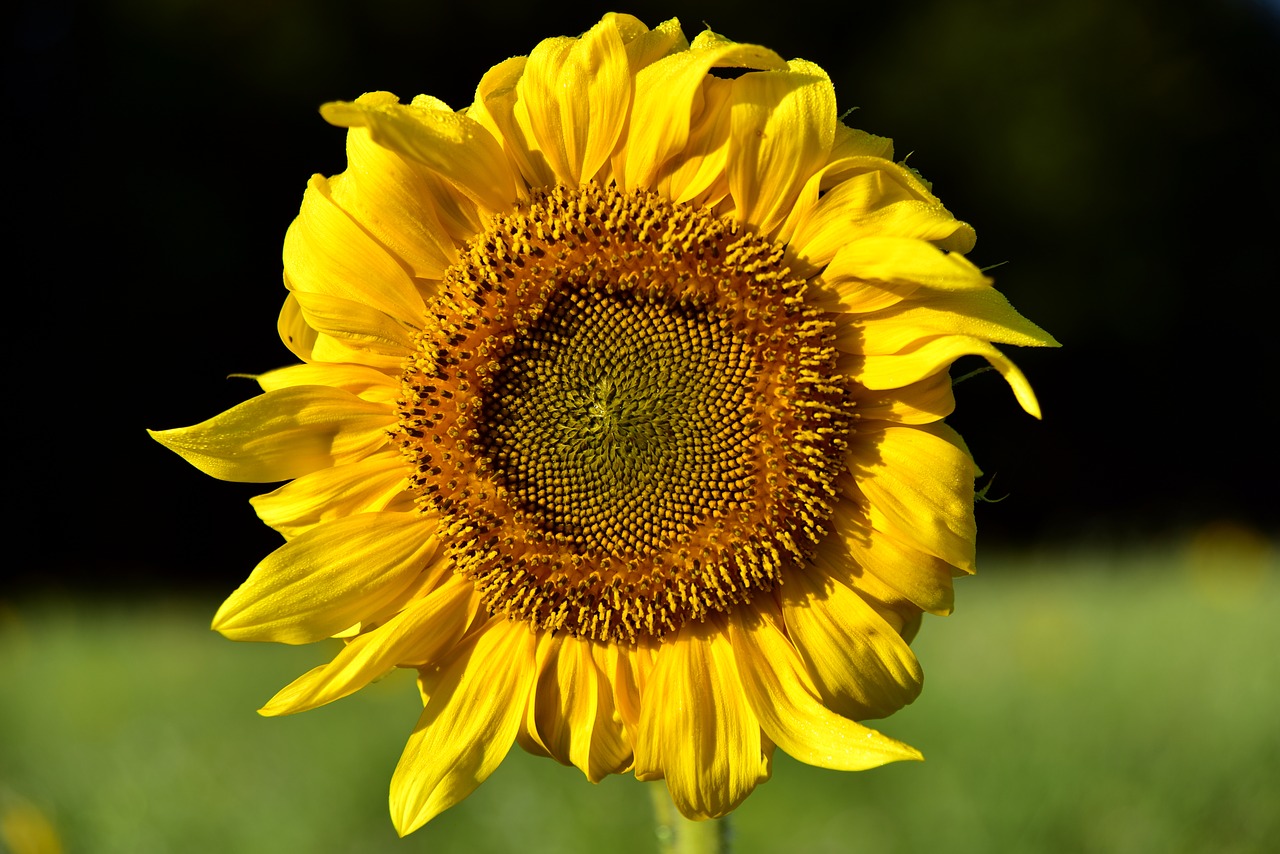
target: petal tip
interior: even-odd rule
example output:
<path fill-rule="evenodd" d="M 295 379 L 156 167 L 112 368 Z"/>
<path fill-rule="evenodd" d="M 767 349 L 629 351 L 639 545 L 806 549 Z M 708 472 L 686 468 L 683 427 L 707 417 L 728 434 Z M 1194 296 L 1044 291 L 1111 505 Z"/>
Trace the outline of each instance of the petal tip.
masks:
<path fill-rule="evenodd" d="M 238 598 L 234 593 L 230 598 L 219 607 L 210 624 L 210 628 L 229 640 L 244 641 L 251 641 L 268 639 L 275 640 L 275 638 L 263 638 L 261 634 L 254 631 L 254 625 L 245 623 L 244 616 L 244 608 L 234 601 Z"/>
<path fill-rule="evenodd" d="M 866 742 L 865 749 L 865 758 L 866 764 L 863 770 L 902 761 L 926 761 L 922 752 L 912 746 L 885 735 L 877 730 L 867 729 L 863 736 Z"/>
<path fill-rule="evenodd" d="M 211 630 L 222 634 L 227 622 L 226 605 L 224 603 L 215 614 L 211 621 L 210 626 Z"/>
<path fill-rule="evenodd" d="M 402 796 L 398 799 L 394 784 L 389 799 L 390 814 L 394 828 L 399 837 L 403 838 L 425 826 L 428 822 L 442 811 L 439 805 L 433 805 L 434 798 L 422 803 L 415 804 L 414 799 Z"/>

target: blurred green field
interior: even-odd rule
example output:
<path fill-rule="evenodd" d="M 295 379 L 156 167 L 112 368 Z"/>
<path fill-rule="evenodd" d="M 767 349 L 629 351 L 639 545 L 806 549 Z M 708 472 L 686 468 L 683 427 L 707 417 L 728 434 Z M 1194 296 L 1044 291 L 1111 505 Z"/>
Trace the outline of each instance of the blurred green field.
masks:
<path fill-rule="evenodd" d="M 1172 552 L 1127 558 L 989 557 L 978 577 L 960 583 L 956 616 L 927 620 L 915 646 L 927 672 L 926 689 L 918 702 L 879 726 L 922 750 L 928 759 L 852 775 L 813 769 L 778 754 L 774 775 L 734 816 L 735 851 L 878 852 L 1250 852 L 1266 850 L 1280 835 L 1280 573 L 1272 550 L 1237 565 Z M 229 643 L 205 629 L 216 601 L 95 602 L 39 600 L 1 603 L 0 633 L 0 802 L 33 804 L 53 822 L 68 852 L 479 852 L 654 851 L 647 791 L 631 778 L 613 778 L 594 788 L 577 772 L 514 750 L 498 772 L 469 799 L 403 842 L 396 839 L 385 808 L 388 779 L 419 709 L 413 683 L 401 673 L 330 707 L 284 719 L 262 719 L 253 711 L 282 685 L 324 658 L 326 650 Z"/>

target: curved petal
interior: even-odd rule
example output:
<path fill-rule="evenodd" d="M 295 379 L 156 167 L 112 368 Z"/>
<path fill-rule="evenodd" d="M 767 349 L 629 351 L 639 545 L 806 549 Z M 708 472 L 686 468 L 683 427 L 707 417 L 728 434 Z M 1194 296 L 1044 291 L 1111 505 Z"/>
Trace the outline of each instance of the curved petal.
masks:
<path fill-rule="evenodd" d="M 318 332 L 336 339 L 350 349 L 394 356 L 402 360 L 414 352 L 413 335 L 417 328 L 416 322 L 412 325 L 396 319 L 379 310 L 351 300 L 324 294 L 298 291 L 294 295 L 306 324 Z"/>
<path fill-rule="evenodd" d="M 968 572 L 973 572 L 976 529 L 973 513 L 975 466 L 968 453 L 927 426 L 888 426 L 880 434 L 852 444 L 849 454 L 849 465 L 859 488 L 869 503 L 868 518 L 874 528 L 895 532 L 926 553 L 935 555 Z"/>
<path fill-rule="evenodd" d="M 607 16 L 579 38 L 552 38 L 541 41 L 530 54 L 517 86 L 517 96 L 527 110 L 531 131 L 549 165 L 561 181 L 572 186 L 595 177 L 608 160 L 625 127 L 631 102 L 633 82 L 627 52 L 616 22 Z"/>
<path fill-rule="evenodd" d="M 633 742 L 632 735 L 638 731 L 644 688 L 647 684 L 656 659 L 656 649 L 654 643 L 642 640 L 630 647 L 620 647 L 615 644 L 592 644 L 590 648 L 600 673 L 609 682 L 615 709 L 621 721 L 628 744 Z"/>
<path fill-rule="evenodd" d="M 857 297 L 870 282 L 883 282 L 904 285 L 922 285 L 940 290 L 982 290 L 990 288 L 992 281 L 961 254 L 944 252 L 928 241 L 905 237 L 877 235 L 861 238 L 840 247 L 821 275 L 821 281 L 842 296 L 842 311 L 874 311 L 884 306 L 863 306 Z"/>
<path fill-rule="evenodd" d="M 312 293 L 349 300 L 367 306 L 404 323 L 417 323 L 423 315 L 424 303 L 407 271 L 379 244 L 332 200 L 327 179 L 316 174 L 309 182 L 298 216 L 286 232 L 283 257 L 287 286 L 298 293 Z"/>
<path fill-rule="evenodd" d="M 334 102 L 322 105 L 321 114 L 331 124 L 349 128 L 366 127 L 374 142 L 445 177 L 466 196 L 491 211 L 508 210 L 516 200 L 516 187 L 500 145 L 484 126 L 464 114 L 429 106 L 426 102 L 404 105 L 391 93 L 379 92 L 363 95 L 354 102 Z"/>
<path fill-rule="evenodd" d="M 811 287 L 806 292 L 806 301 L 824 311 L 836 313 L 835 322 L 840 329 L 859 324 L 863 313 L 890 307 L 898 303 L 919 289 L 920 284 L 905 282 L 864 281 L 848 278 L 828 279 L 826 271 L 810 280 Z M 826 269 L 831 270 L 834 263 Z"/>
<path fill-rule="evenodd" d="M 689 819 L 721 817 L 736 807 L 769 773 L 769 760 L 761 739 L 760 727 L 744 695 L 734 661 L 734 652 L 717 620 L 710 619 L 705 622 L 684 624 L 675 640 L 661 646 L 651 678 L 646 685 L 635 747 L 636 776 L 643 780 L 664 777 L 675 805 Z"/>
<path fill-rule="evenodd" d="M 264 393 L 195 426 L 161 431 L 149 431 L 150 435 L 206 474 L 222 480 L 263 483 L 284 480 L 363 457 L 388 442 L 386 430 L 397 418 L 387 405 L 367 402 L 345 391 L 323 386 L 300 386 Z"/>
<path fill-rule="evenodd" d="M 212 627 L 230 639 L 302 644 L 331 637 L 395 598 L 429 565 L 438 543 L 434 522 L 416 513 L 369 513 L 333 521 L 304 533 L 267 556 L 216 612 Z"/>
<path fill-rule="evenodd" d="M 870 156 L 888 160 L 893 159 L 893 143 L 891 139 L 875 135 L 859 129 L 851 128 L 838 121 L 836 128 L 835 137 L 829 161 L 836 162 L 848 158 Z"/>
<path fill-rule="evenodd" d="M 306 323 L 294 293 L 290 292 L 286 297 L 277 322 L 277 328 L 279 336 L 284 345 L 301 360 L 308 362 L 312 360 L 313 351 L 319 334 Z"/>
<path fill-rule="evenodd" d="M 250 503 L 264 523 L 291 539 L 322 523 L 357 514 L 387 510 L 406 512 L 414 509 L 413 495 L 407 489 L 407 472 L 403 459 L 395 452 L 378 455 L 345 465 L 322 469 L 302 476 L 269 493 L 251 498 Z"/>
<path fill-rule="evenodd" d="M 381 352 L 371 349 L 356 349 L 347 345 L 343 340 L 324 333 L 317 333 L 310 355 L 312 361 L 336 364 L 351 364 L 367 366 L 389 374 L 403 369 L 404 356 L 396 352 Z"/>
<path fill-rule="evenodd" d="M 935 422 L 950 415 L 954 410 L 955 402 L 951 377 L 947 371 L 941 371 L 924 379 L 900 388 L 876 391 L 862 391 L 857 398 L 857 410 L 862 422 L 886 421 L 904 424 L 925 424 Z"/>
<path fill-rule="evenodd" d="M 826 576 L 837 579 L 855 591 L 892 628 L 908 642 L 913 638 L 922 618 L 923 610 L 894 587 L 889 585 L 873 572 L 867 571 L 850 557 L 850 552 L 844 548 L 844 541 L 829 537 L 822 547 L 815 551 L 809 560 Z M 916 554 L 949 569 L 944 561 L 916 550 Z M 871 530 L 871 538 L 888 538 L 881 532 Z"/>
<path fill-rule="evenodd" d="M 533 658 L 536 636 L 526 625 L 497 616 L 450 656 L 433 682 L 427 703 L 392 776 L 389 801 L 392 819 L 401 837 L 419 828 L 441 812 L 464 799 L 497 768 L 514 743 L 533 678 Z"/>
<path fill-rule="evenodd" d="M 470 622 L 478 603 L 473 584 L 461 576 L 452 576 L 426 597 L 416 600 L 384 625 L 351 639 L 331 662 L 313 669 L 278 692 L 259 712 L 265 716 L 287 715 L 315 708 L 352 694 L 397 666 L 418 661 L 433 662 L 456 645 Z"/>
<path fill-rule="evenodd" d="M 679 155 L 668 159 L 661 167 L 655 180 L 657 189 L 674 202 L 702 207 L 712 207 L 720 203 L 730 192 L 726 174 L 731 126 L 730 102 L 734 81 L 709 76 L 704 79 L 700 92 L 702 107 L 690 125 L 688 140 Z"/>
<path fill-rule="evenodd" d="M 400 373 L 404 356 L 396 351 L 384 353 L 368 349 L 353 349 L 332 336 L 319 332 L 309 324 L 302 311 L 296 292 L 292 292 L 287 295 L 278 320 L 278 332 L 282 341 L 288 349 L 305 362 L 311 363 L 320 362 L 366 366 L 387 373 Z M 293 287 L 286 276 L 286 286 Z"/>
<path fill-rule="evenodd" d="M 840 367 L 856 376 L 859 382 L 870 389 L 890 389 L 903 387 L 943 370 L 962 355 L 982 355 L 1006 380 L 1024 411 L 1038 419 L 1042 415 L 1035 394 L 1025 376 L 1012 361 L 991 344 L 978 338 L 962 335 L 949 335 L 929 339 L 890 355 L 846 356 L 841 359 Z"/>
<path fill-rule="evenodd" d="M 854 241 L 868 237 L 885 236 L 926 240 L 946 249 L 963 253 L 971 250 L 976 238 L 970 226 L 955 219 L 919 179 L 906 167 L 876 157 L 853 157 L 842 163 L 828 164 L 825 171 L 845 170 L 847 177 L 818 198 L 817 187 L 806 186 L 805 191 L 811 198 L 800 203 L 806 214 L 799 219 L 790 238 L 790 250 L 806 264 L 818 269 L 830 263 L 841 248 Z"/>
<path fill-rule="evenodd" d="M 631 122 L 626 147 L 626 163 L 622 189 L 653 187 L 659 168 L 672 157 L 689 158 L 686 148 L 695 114 L 695 108 L 710 69 L 717 67 L 734 67 L 756 69 L 782 68 L 787 64 L 774 52 L 759 46 L 720 40 L 701 48 L 674 53 L 644 68 L 636 75 L 635 104 L 632 112 L 639 120 Z"/>
<path fill-rule="evenodd" d="M 866 518 L 865 509 L 859 509 L 849 500 L 838 501 L 832 517 L 837 533 L 823 543 L 814 561 L 820 564 L 824 561 L 839 571 L 831 574 L 842 579 L 860 591 L 869 589 L 866 579 L 870 575 L 923 610 L 941 616 L 952 613 L 954 605 L 953 574 L 959 571 L 942 559 L 899 541 L 892 533 L 874 529 Z M 870 590 L 871 594 L 886 599 L 881 590 Z"/>
<path fill-rule="evenodd" d="M 350 364 L 301 364 L 275 369 L 252 377 L 262 389 L 268 392 L 286 388 L 307 385 L 321 385 L 342 389 L 370 402 L 394 404 L 399 397 L 400 389 L 398 380 L 370 367 Z"/>
<path fill-rule="evenodd" d="M 630 65 L 634 73 L 671 54 L 688 50 L 689 45 L 683 34 L 678 18 L 670 18 L 651 29 L 638 19 L 628 14 L 611 12 L 605 14 L 604 19 L 614 21 L 626 47 Z"/>
<path fill-rule="evenodd" d="M 517 100 L 517 87 L 528 61 L 526 56 L 511 58 L 491 68 L 482 78 L 476 89 L 474 104 L 469 110 L 502 144 L 503 149 L 517 171 L 530 186 L 539 187 L 555 185 L 555 174 L 534 137 L 525 105 Z"/>
<path fill-rule="evenodd" d="M 525 727 L 530 736 L 552 757 L 563 764 L 577 766 L 593 784 L 614 773 L 620 773 L 631 765 L 631 750 L 623 735 L 620 718 L 616 714 L 608 681 L 599 673 L 588 642 L 566 635 L 553 635 L 546 633 L 539 638 L 535 666 L 537 676 L 529 696 Z"/>
<path fill-rule="evenodd" d="M 617 24 L 627 51 L 633 83 L 637 74 L 652 64 L 668 56 L 684 52 L 690 48 L 677 18 L 668 19 L 651 30 L 633 16 L 616 13 L 608 13 L 605 18 L 612 17 Z M 625 177 L 629 147 L 625 140 L 633 117 L 637 115 L 633 90 L 632 106 L 622 134 L 623 142 L 615 147 L 608 166 L 608 177 L 616 183 L 620 189 L 625 189 Z M 645 185 L 650 189 L 656 189 L 655 185 Z M 604 179 L 603 170 L 598 178 Z"/>
<path fill-rule="evenodd" d="M 738 616 L 729 621 L 730 636 L 746 696 L 766 735 L 789 755 L 807 764 L 839 770 L 862 770 L 901 760 L 922 759 L 921 754 L 913 748 L 836 714 L 821 703 L 805 672 L 800 657 L 779 626 L 779 616 L 741 608 Z"/>
<path fill-rule="evenodd" d="M 991 342 L 1027 346 L 1056 346 L 1057 342 L 1035 324 L 1021 316 L 998 291 L 991 288 L 973 291 L 953 292 L 922 288 L 894 306 L 859 317 L 858 324 L 837 337 L 836 346 L 840 351 L 866 355 L 882 355 L 899 352 L 920 341 L 947 334 L 968 336 Z"/>
<path fill-rule="evenodd" d="M 731 110 L 732 124 L 728 171 L 729 184 L 736 208 L 735 218 L 763 233 L 770 233 L 786 219 L 807 179 L 826 163 L 834 141 L 837 118 L 834 90 L 825 71 L 812 63 L 793 59 L 786 70 L 749 73 L 734 81 Z"/>
<path fill-rule="evenodd" d="M 441 222 L 433 201 L 432 189 L 426 178 L 427 170 L 374 142 L 366 128 L 352 128 L 347 135 L 348 168 L 342 173 L 331 178 L 329 182 L 333 199 L 385 247 L 411 269 L 414 276 L 424 279 L 438 279 L 457 258 L 457 248 Z"/>
<path fill-rule="evenodd" d="M 915 700 L 922 687 L 923 674 L 918 662 L 904 640 L 858 594 L 832 577 L 823 578 L 811 567 L 802 567 L 791 575 L 781 589 L 781 606 L 787 632 L 804 662 L 824 705 L 846 718 L 857 720 L 885 717 Z"/>
<path fill-rule="evenodd" d="M 456 245 L 460 247 L 483 230 L 486 215 L 475 202 L 446 179 L 437 173 L 431 173 L 426 178 L 426 182 L 431 188 L 431 195 L 442 226 L 453 240 Z"/>

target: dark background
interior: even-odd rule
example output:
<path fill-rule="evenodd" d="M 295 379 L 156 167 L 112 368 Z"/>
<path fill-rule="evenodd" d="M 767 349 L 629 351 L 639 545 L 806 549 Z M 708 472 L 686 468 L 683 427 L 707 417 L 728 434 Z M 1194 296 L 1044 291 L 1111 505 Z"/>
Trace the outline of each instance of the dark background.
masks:
<path fill-rule="evenodd" d="M 1275 349 L 1278 39 L 1277 3 L 1220 0 L 934 0 L 899 4 L 842 4 L 835 18 L 804 3 L 636 2 L 625 8 L 651 25 L 677 15 L 691 39 L 703 26 L 827 68 L 849 123 L 893 139 L 953 212 L 978 228 L 977 264 L 998 265 L 997 284 L 1021 311 L 1060 338 L 1063 350 L 1009 350 L 1035 385 L 1046 420 L 1025 417 L 994 372 L 958 386 L 957 425 L 1004 501 L 978 507 L 982 549 L 1144 547 L 1176 541 L 1217 520 L 1276 534 Z M 588 29 L 608 6 L 495 2 L 116 0 L 102 3 L 26 2 L 15 15 L 5 58 L 7 178 L 16 195 L 7 242 L 18 271 L 6 273 L 13 380 L 8 403 L 10 540 L 36 546 L 7 572 L 18 589 L 108 592 L 141 587 L 232 589 L 280 539 L 256 520 L 246 499 L 271 487 L 214 482 L 150 440 L 143 431 L 199 422 L 256 393 L 256 385 L 226 375 L 266 370 L 293 361 L 274 334 L 281 300 L 280 247 L 309 175 L 344 169 L 343 133 L 320 120 L 318 105 L 371 90 L 434 94 L 460 109 L 487 68 L 549 36 Z"/>

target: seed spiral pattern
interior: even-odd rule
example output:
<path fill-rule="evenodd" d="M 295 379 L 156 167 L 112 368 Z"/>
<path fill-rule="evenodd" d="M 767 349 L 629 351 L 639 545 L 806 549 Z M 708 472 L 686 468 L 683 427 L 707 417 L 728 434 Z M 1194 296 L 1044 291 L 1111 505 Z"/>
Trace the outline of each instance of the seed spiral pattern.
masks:
<path fill-rule="evenodd" d="M 854 414 L 847 380 L 836 371 L 830 321 L 803 300 L 804 283 L 790 276 L 781 247 L 700 210 L 667 202 L 653 194 L 586 185 L 543 192 L 512 214 L 498 215 L 447 273 L 402 380 L 398 436 L 421 512 L 438 515 L 447 532 L 454 570 L 473 580 L 488 609 L 542 628 L 609 642 L 661 637 L 688 621 L 729 609 L 775 587 L 787 567 L 807 558 L 826 531 Z"/>
<path fill-rule="evenodd" d="M 749 350 L 724 319 L 628 294 L 609 295 L 590 289 L 562 292 L 506 358 L 482 409 L 480 424 L 483 453 L 492 458 L 513 498 L 543 529 L 567 538 L 576 550 L 621 556 L 661 549 L 721 505 L 749 500 L 751 475 L 748 392 L 755 377 Z"/>

